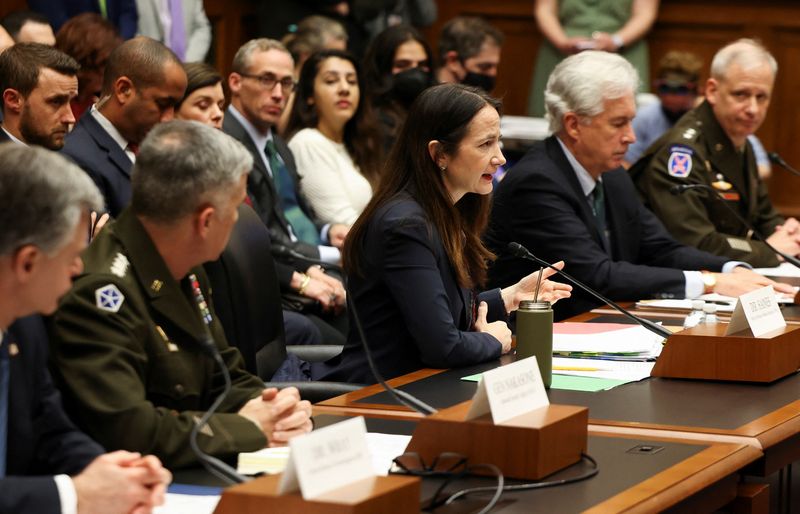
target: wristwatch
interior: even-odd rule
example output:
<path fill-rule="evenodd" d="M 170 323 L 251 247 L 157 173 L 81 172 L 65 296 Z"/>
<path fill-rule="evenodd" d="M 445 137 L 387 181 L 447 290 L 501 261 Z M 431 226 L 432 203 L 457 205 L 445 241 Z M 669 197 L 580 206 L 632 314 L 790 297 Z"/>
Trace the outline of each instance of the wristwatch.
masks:
<path fill-rule="evenodd" d="M 704 289 L 703 293 L 706 294 L 712 293 L 717 283 L 716 274 L 706 271 L 702 271 L 702 278 L 704 286 Z"/>

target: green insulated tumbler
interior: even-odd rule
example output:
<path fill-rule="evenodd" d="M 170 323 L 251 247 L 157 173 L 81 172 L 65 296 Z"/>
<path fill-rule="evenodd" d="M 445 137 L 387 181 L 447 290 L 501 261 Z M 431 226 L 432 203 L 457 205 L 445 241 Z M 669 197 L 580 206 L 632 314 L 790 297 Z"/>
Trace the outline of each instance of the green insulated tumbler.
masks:
<path fill-rule="evenodd" d="M 516 348 L 517 360 L 521 359 L 536 356 L 537 361 L 545 387 L 549 388 L 552 380 L 553 322 L 553 313 L 550 302 L 538 302 L 522 300 L 519 306 L 516 317 L 516 337 L 517 343 Z"/>

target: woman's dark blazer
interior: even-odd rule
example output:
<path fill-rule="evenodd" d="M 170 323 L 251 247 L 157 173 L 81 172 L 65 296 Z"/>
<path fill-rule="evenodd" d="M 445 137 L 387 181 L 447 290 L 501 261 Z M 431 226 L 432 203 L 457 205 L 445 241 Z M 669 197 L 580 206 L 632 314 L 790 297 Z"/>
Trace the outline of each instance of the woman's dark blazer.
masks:
<path fill-rule="evenodd" d="M 488 321 L 505 319 L 506 314 L 499 288 L 476 295 L 470 290 L 460 287 L 437 230 L 429 221 L 421 206 L 408 193 L 402 193 L 376 211 L 365 232 L 361 251 L 362 274 L 350 276 L 349 301 L 354 306 L 363 324 L 366 338 L 379 370 L 387 379 L 426 367 L 449 368 L 469 365 L 498 358 L 502 349 L 500 342 L 490 334 L 471 331 L 479 302 L 486 301 L 489 307 Z M 369 369 L 355 323 L 351 318 L 348 340 L 343 352 L 336 360 L 328 362 L 324 379 L 362 383 L 376 382 Z"/>

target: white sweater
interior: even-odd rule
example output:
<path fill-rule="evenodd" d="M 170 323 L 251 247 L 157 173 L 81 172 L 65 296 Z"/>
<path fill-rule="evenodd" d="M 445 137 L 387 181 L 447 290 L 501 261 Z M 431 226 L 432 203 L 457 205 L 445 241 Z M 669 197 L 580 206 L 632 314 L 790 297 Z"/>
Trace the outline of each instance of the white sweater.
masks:
<path fill-rule="evenodd" d="M 371 198 L 372 190 L 369 183 L 358 170 L 344 145 L 330 140 L 315 128 L 306 128 L 297 132 L 288 144 L 295 158 L 298 173 L 301 178 L 300 184 L 302 193 L 313 209 L 317 217 L 325 223 L 341 223 L 349 226 L 353 224 Z"/>

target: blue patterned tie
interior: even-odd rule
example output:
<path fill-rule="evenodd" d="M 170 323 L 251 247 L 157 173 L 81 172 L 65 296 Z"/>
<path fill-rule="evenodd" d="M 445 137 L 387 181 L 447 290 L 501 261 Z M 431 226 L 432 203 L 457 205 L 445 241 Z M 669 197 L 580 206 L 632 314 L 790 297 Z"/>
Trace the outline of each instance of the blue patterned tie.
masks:
<path fill-rule="evenodd" d="M 286 167 L 280 159 L 273 139 L 269 139 L 266 144 L 265 150 L 272 173 L 273 182 L 280 197 L 284 215 L 296 237 L 301 241 L 315 246 L 320 243 L 319 233 L 316 227 L 299 205 L 293 179 Z"/>
<path fill-rule="evenodd" d="M 6 467 L 6 455 L 8 427 L 8 404 L 9 382 L 9 367 L 8 348 L 9 344 L 7 334 L 3 334 L 4 336 L 0 341 L 0 478 L 5 477 Z"/>

